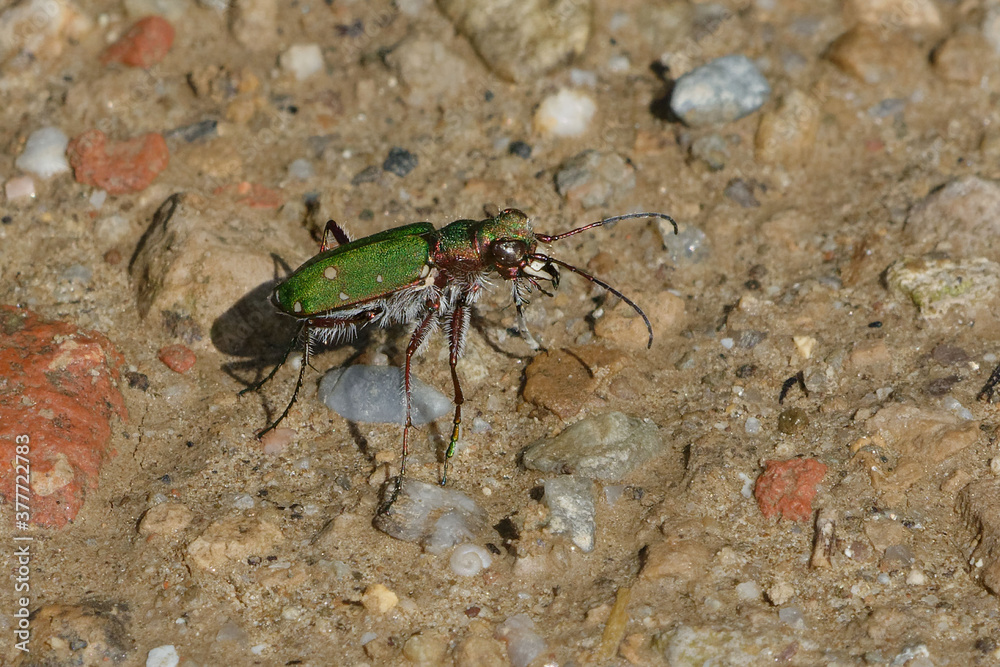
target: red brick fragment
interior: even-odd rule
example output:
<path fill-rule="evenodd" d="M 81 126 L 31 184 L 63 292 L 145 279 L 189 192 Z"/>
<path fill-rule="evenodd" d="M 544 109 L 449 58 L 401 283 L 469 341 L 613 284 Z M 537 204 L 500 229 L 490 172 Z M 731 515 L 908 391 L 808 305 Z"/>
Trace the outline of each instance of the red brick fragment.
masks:
<path fill-rule="evenodd" d="M 158 357 L 162 363 L 172 370 L 178 373 L 186 373 L 195 365 L 196 359 L 195 353 L 183 344 L 173 344 L 161 348 L 158 352 Z"/>
<path fill-rule="evenodd" d="M 27 506 L 30 524 L 51 527 L 60 527 L 73 520 L 83 504 L 86 493 L 96 488 L 100 468 L 111 454 L 108 450 L 113 415 L 128 419 L 123 399 L 116 385 L 118 369 L 125 361 L 106 337 L 96 332 L 81 330 L 66 322 L 50 322 L 29 311 L 9 306 L 0 306 L 0 460 L 7 469 L 0 476 L 0 496 L 8 502 L 14 503 L 16 488 L 15 461 L 30 466 L 30 495 L 17 498 Z"/>
<path fill-rule="evenodd" d="M 109 141 L 104 133 L 96 129 L 91 129 L 69 141 L 67 155 L 74 172 L 77 182 L 101 188 L 112 194 L 122 194 L 141 191 L 146 188 L 169 163 L 169 151 L 163 137 L 157 133 L 150 133 L 124 141 Z"/>
<path fill-rule="evenodd" d="M 159 16 L 149 16 L 139 20 L 123 35 L 106 49 L 101 56 L 101 64 L 119 63 L 134 67 L 147 68 L 160 62 L 169 52 L 175 37 L 175 30 L 167 20 Z"/>
<path fill-rule="evenodd" d="M 817 460 L 796 458 L 784 461 L 769 460 L 765 462 L 765 471 L 757 478 L 754 494 L 761 511 L 767 519 L 777 514 L 788 520 L 805 521 L 812 517 L 812 502 L 817 492 L 816 487 L 826 474 L 827 466 Z"/>

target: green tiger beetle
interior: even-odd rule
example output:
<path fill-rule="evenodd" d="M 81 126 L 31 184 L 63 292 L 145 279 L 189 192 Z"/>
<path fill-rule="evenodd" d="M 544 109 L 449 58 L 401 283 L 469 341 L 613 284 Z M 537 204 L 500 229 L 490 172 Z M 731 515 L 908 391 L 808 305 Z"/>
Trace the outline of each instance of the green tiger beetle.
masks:
<path fill-rule="evenodd" d="M 634 213 L 611 217 L 556 235 L 536 233 L 529 218 L 519 210 L 507 209 L 485 220 L 457 220 L 438 230 L 426 222 L 405 225 L 353 241 L 334 220 L 327 223 L 319 254 L 310 259 L 276 287 L 270 299 L 278 310 L 301 321 L 299 329 L 278 365 L 262 380 L 239 393 L 257 390 L 270 380 L 287 359 L 299 338 L 303 339 L 304 357 L 290 402 L 278 418 L 257 434 L 259 438 L 276 427 L 288 414 L 297 399 L 314 342 L 333 344 L 349 341 L 366 325 L 416 324 L 406 348 L 403 381 L 405 411 L 400 468 L 390 499 L 378 510 L 385 513 L 398 496 L 404 475 L 412 425 L 411 414 L 412 359 L 438 324 L 442 324 L 449 346 L 455 410 L 450 441 L 444 459 L 440 484 L 446 484 L 448 462 L 456 450 L 461 428 L 461 410 L 464 400 L 456 365 L 463 351 L 470 320 L 470 309 L 494 275 L 510 282 L 520 331 L 533 350 L 539 348 L 525 325 L 523 309 L 533 288 L 552 296 L 538 281 L 546 281 L 554 288 L 558 286 L 560 266 L 615 294 L 641 316 L 649 333 L 648 347 L 652 346 L 653 332 L 648 318 L 638 305 L 601 279 L 563 261 L 536 251 L 539 243 L 551 243 L 603 225 L 634 218 L 660 218 L 672 223 L 676 235 L 678 226 L 672 218 L 663 213 Z"/>

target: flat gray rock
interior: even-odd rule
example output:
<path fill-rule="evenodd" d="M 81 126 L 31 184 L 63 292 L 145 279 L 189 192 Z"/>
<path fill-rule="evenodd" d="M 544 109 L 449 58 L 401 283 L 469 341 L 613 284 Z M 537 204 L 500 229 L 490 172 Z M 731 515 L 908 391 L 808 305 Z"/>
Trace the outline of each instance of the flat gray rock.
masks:
<path fill-rule="evenodd" d="M 526 449 L 523 455 L 523 463 L 526 468 L 541 471 L 576 475 L 596 480 L 618 482 L 635 469 L 666 451 L 659 428 L 656 424 L 615 412 L 610 412 L 586 418 L 575 423 L 553 438 L 536 441 Z"/>
<path fill-rule="evenodd" d="M 727 123 L 748 115 L 762 106 L 770 96 L 771 90 L 769 83 L 750 59 L 742 55 L 729 55 L 712 61 L 685 74 L 676 81 L 671 97 L 670 108 L 688 126 L 702 126 Z"/>
<path fill-rule="evenodd" d="M 328 371 L 320 382 L 318 396 L 330 409 L 349 421 L 375 423 L 405 424 L 405 407 L 403 393 L 403 370 L 396 367 L 355 365 L 344 368 L 335 368 Z M 411 393 L 412 405 L 412 421 L 414 425 L 426 424 L 450 412 L 453 407 L 452 400 L 414 376 Z"/>

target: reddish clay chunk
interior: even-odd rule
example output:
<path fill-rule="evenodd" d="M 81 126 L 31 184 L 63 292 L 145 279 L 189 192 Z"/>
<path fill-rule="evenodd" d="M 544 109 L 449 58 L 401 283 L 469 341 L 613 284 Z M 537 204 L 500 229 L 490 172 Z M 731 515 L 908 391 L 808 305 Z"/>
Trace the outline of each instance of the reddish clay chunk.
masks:
<path fill-rule="evenodd" d="M 172 370 L 178 373 L 185 373 L 193 367 L 196 361 L 196 356 L 193 351 L 181 344 L 173 344 L 161 348 L 158 352 L 158 357 L 162 363 Z"/>
<path fill-rule="evenodd" d="M 28 525 L 60 527 L 73 520 L 82 506 L 87 492 L 97 487 L 100 468 L 110 455 L 108 449 L 113 414 L 127 420 L 123 399 L 116 385 L 119 366 L 125 362 L 106 337 L 96 332 L 81 330 L 66 322 L 49 322 L 29 311 L 9 306 L 0 306 L 0 457 L 7 469 L 0 477 L 0 497 L 13 504 L 16 496 L 21 506 L 16 511 L 28 513 Z M 30 493 L 16 487 L 22 468 L 14 470 L 17 463 L 30 469 Z"/>
<path fill-rule="evenodd" d="M 812 515 L 812 502 L 817 492 L 816 487 L 826 474 L 827 466 L 814 459 L 796 459 L 782 461 L 769 460 L 765 462 L 765 471 L 757 479 L 754 493 L 761 511 L 768 518 L 778 514 L 787 520 L 808 521 Z"/>
<path fill-rule="evenodd" d="M 69 142 L 67 155 L 74 172 L 77 182 L 105 189 L 110 194 L 123 194 L 140 191 L 146 188 L 169 163 L 169 151 L 163 137 L 155 132 L 119 142 L 109 141 L 102 131 L 94 129 L 83 133 Z"/>
<path fill-rule="evenodd" d="M 148 16 L 138 21 L 123 35 L 106 49 L 101 56 L 101 64 L 119 63 L 134 67 L 147 68 L 160 62 L 169 52 L 175 37 L 175 30 L 167 20 L 158 16 Z"/>

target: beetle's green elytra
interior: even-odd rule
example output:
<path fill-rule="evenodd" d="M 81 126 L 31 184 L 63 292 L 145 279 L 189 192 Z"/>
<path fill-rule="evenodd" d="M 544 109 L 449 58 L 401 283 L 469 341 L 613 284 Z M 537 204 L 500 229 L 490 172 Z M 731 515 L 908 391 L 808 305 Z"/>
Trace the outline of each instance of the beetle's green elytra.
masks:
<path fill-rule="evenodd" d="M 449 344 L 449 362 L 454 390 L 453 427 L 439 482 L 446 484 L 448 462 L 455 453 L 461 432 L 461 409 L 464 401 L 457 369 L 469 327 L 470 309 L 494 276 L 510 282 L 520 332 L 534 349 L 539 348 L 524 324 L 523 309 L 533 288 L 551 296 L 539 281 L 547 281 L 553 288 L 559 284 L 559 266 L 579 275 L 619 297 L 642 317 L 649 334 L 648 346 L 652 345 L 653 327 L 639 306 L 606 282 L 570 264 L 537 251 L 538 243 L 551 243 L 599 226 L 627 219 L 656 217 L 669 221 L 677 234 L 676 222 L 663 213 L 631 213 L 607 218 L 554 236 L 535 232 L 530 219 L 518 209 L 507 209 L 485 220 L 457 220 L 438 230 L 426 222 L 405 225 L 353 241 L 335 221 L 328 221 L 319 254 L 309 260 L 276 287 L 271 300 L 280 311 L 299 320 L 301 329 L 280 363 L 262 380 L 239 393 L 260 389 L 278 371 L 302 335 L 305 354 L 291 399 L 279 417 L 257 434 L 258 438 L 276 427 L 288 414 L 296 400 L 315 340 L 337 343 L 352 339 L 360 328 L 373 323 L 381 326 L 415 323 L 405 354 L 403 381 L 405 416 L 399 472 L 391 494 L 378 511 L 387 512 L 397 497 L 405 471 L 411 427 L 412 358 L 438 324 L 442 325 Z"/>

